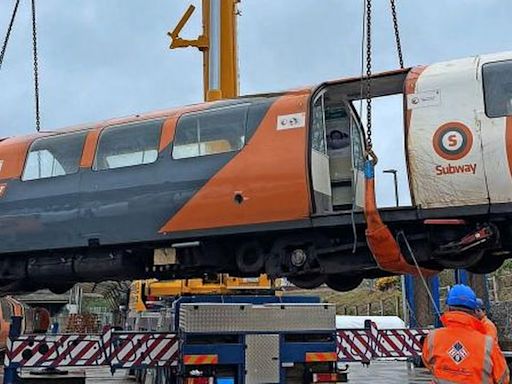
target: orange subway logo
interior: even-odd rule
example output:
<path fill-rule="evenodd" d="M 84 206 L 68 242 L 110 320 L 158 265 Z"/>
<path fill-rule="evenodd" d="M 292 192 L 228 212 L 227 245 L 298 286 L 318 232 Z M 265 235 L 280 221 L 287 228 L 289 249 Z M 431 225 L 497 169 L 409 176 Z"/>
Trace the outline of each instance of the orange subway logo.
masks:
<path fill-rule="evenodd" d="M 336 352 L 307 352 L 306 354 L 305 361 L 308 362 L 318 362 L 333 361 L 337 361 L 337 356 Z"/>
<path fill-rule="evenodd" d="M 207 365 L 218 364 L 218 355 L 184 355 L 184 365 Z"/>

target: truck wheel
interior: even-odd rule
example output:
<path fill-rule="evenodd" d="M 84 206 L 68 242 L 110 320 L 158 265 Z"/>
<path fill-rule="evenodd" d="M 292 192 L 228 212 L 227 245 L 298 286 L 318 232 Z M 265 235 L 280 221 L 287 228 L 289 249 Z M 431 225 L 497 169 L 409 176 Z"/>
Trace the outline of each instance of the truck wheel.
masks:
<path fill-rule="evenodd" d="M 350 291 L 358 287 L 362 282 L 364 278 L 357 276 L 351 276 L 344 274 L 337 274 L 335 275 L 328 275 L 326 281 L 327 286 L 335 291 L 344 292 Z"/>
<path fill-rule="evenodd" d="M 299 288 L 304 289 L 314 289 L 319 287 L 324 284 L 326 279 L 325 275 L 313 273 L 308 274 L 300 275 L 287 278 L 293 284 Z"/>

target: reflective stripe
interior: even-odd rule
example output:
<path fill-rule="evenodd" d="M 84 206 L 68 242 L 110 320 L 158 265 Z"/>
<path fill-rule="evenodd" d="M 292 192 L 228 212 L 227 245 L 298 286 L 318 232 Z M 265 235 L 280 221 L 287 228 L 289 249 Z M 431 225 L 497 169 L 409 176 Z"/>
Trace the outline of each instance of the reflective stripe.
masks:
<path fill-rule="evenodd" d="M 483 363 L 482 376 L 482 383 L 484 384 L 493 383 L 492 376 L 492 360 L 491 356 L 494 343 L 494 339 L 490 336 L 486 336 L 485 341 L 484 359 Z"/>
<path fill-rule="evenodd" d="M 433 363 L 431 361 L 433 357 L 434 340 L 435 330 L 432 330 L 427 336 L 426 340 L 427 344 L 428 352 L 427 356 L 424 356 L 424 360 L 429 364 L 432 365 Z"/>
<path fill-rule="evenodd" d="M 507 365 L 503 374 L 497 382 L 496 384 L 502 384 L 506 382 L 506 378 L 509 378 L 509 370 Z"/>
<path fill-rule="evenodd" d="M 434 378 L 433 381 L 436 384 L 460 384 L 460 382 L 454 382 L 449 380 Z"/>

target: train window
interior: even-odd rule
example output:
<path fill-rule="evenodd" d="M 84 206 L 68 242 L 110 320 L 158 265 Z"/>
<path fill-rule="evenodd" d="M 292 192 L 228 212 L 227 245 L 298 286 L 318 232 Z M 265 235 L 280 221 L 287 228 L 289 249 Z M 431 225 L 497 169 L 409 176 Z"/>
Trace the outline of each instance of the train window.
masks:
<path fill-rule="evenodd" d="M 100 137 L 93 167 L 94 170 L 102 170 L 119 168 L 152 163 L 157 160 L 162 124 L 162 120 L 156 120 L 132 124 L 112 127 L 103 131 Z"/>
<path fill-rule="evenodd" d="M 30 148 L 22 177 L 24 181 L 55 177 L 76 173 L 78 170 L 85 139 L 87 132 L 80 132 L 71 134 L 64 134 L 35 140 Z"/>
<path fill-rule="evenodd" d="M 244 105 L 190 114 L 182 116 L 178 122 L 176 132 L 173 149 L 173 158 L 178 159 L 195 157 L 228 152 L 236 151 L 242 148 L 245 142 L 245 134 L 248 109 L 248 105 Z"/>
<path fill-rule="evenodd" d="M 512 60 L 504 61 L 489 63 L 483 65 L 483 76 L 485 100 L 485 105 L 486 115 L 491 118 L 503 117 L 512 115 Z"/>
<path fill-rule="evenodd" d="M 327 153 L 326 142 L 326 121 L 324 113 L 324 100 L 322 94 L 315 102 L 313 108 L 312 118 L 311 141 L 312 149 L 313 149 L 321 153 Z"/>

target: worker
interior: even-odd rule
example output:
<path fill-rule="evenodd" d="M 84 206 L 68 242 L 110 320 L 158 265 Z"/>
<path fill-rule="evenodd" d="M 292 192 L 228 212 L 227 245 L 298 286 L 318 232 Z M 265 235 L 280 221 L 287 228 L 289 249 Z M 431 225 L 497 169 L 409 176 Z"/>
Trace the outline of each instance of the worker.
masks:
<path fill-rule="evenodd" d="M 487 317 L 486 312 L 485 306 L 483 300 L 479 298 L 477 298 L 477 303 L 478 307 L 476 311 L 476 314 L 482 323 L 485 329 L 485 333 L 489 336 L 490 336 L 497 341 L 497 329 L 494 323 Z"/>
<path fill-rule="evenodd" d="M 431 331 L 428 335 L 423 346 L 422 358 L 426 366 L 432 373 L 435 383 L 466 384 L 480 383 L 509 384 L 509 371 L 504 357 L 499 347 L 492 337 L 486 335 L 484 327 L 475 313 L 478 307 L 476 295 L 470 287 L 463 285 L 455 285 L 450 290 L 446 301 L 447 310 L 441 318 L 444 327 Z"/>

